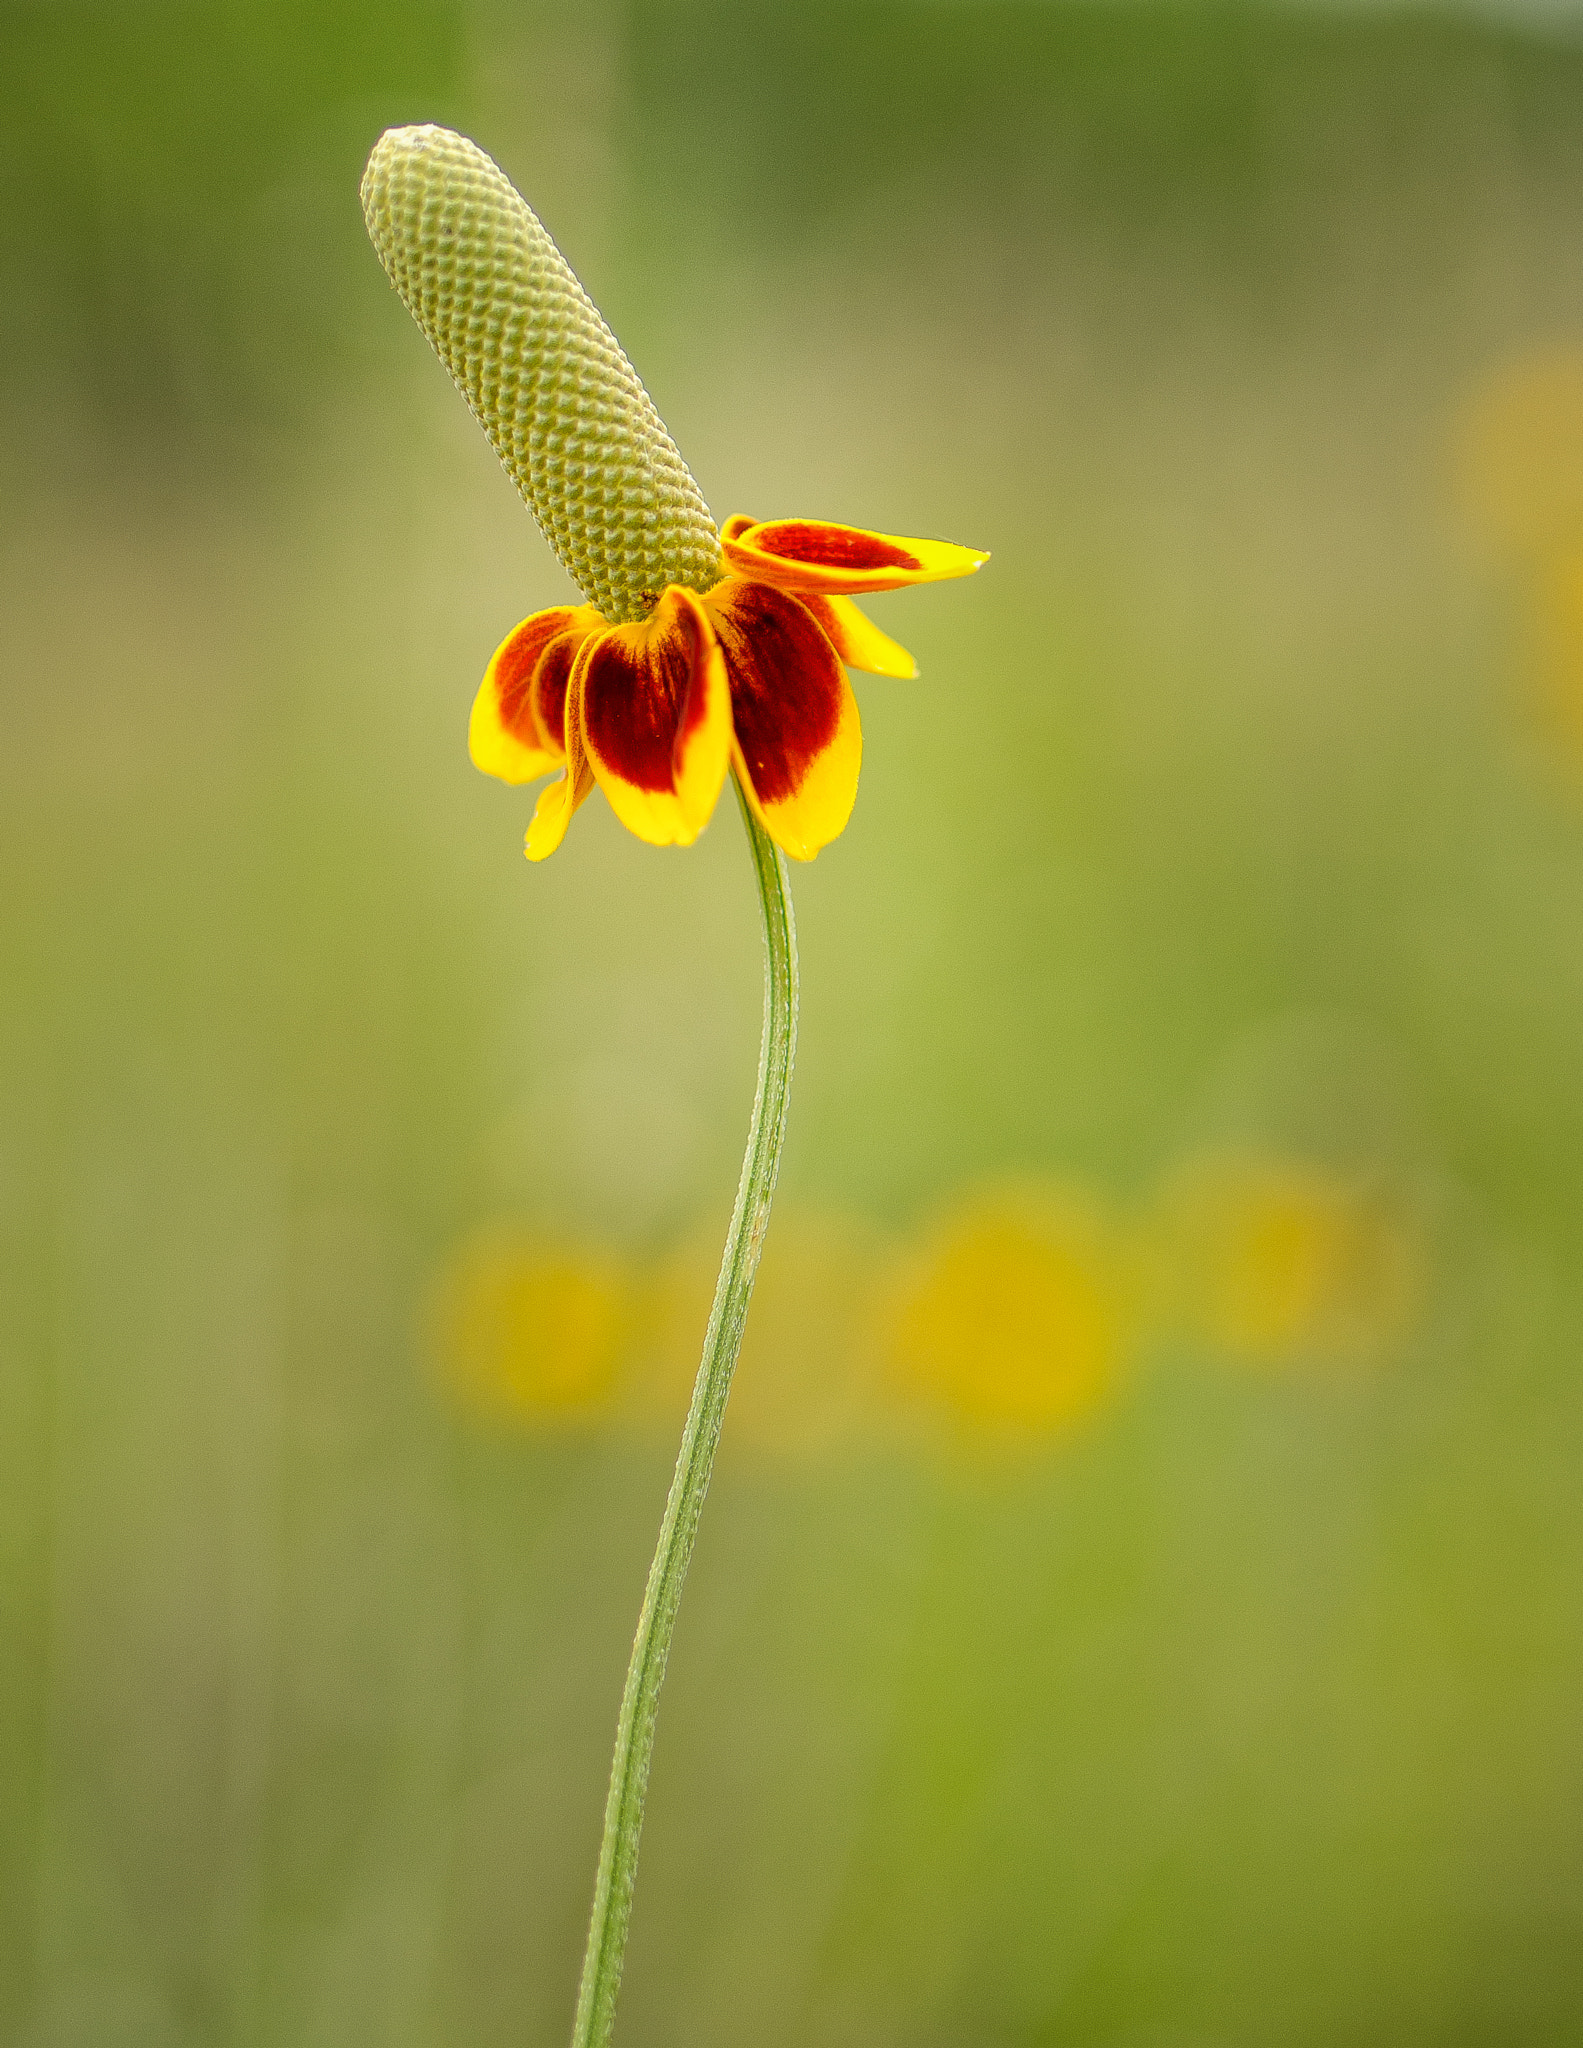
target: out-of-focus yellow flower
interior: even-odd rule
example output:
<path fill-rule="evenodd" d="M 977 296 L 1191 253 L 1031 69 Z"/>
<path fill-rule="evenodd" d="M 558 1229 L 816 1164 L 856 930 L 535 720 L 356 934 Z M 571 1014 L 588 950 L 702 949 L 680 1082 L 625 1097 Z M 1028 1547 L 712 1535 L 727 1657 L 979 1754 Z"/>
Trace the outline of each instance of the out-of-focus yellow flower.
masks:
<path fill-rule="evenodd" d="M 891 1385 L 897 1394 L 958 1434 L 977 1439 L 1040 1440 L 1070 1428 L 1106 1402 L 1114 1388 L 1132 1333 L 1126 1265 L 1112 1234 L 1091 1206 L 1067 1191 L 1038 1187 L 1017 1187 L 982 1194 L 951 1209 L 928 1234 L 898 1274 L 884 1339 Z"/>
<path fill-rule="evenodd" d="M 827 1456 L 857 1435 L 873 1402 L 872 1297 L 881 1260 L 872 1229 L 851 1218 L 793 1212 L 780 1212 L 768 1238 L 733 1385 L 726 1434 L 727 1450 L 798 1459 Z M 687 1406 L 718 1265 L 713 1235 L 683 1245 L 657 1267 L 644 1294 L 637 1365 L 622 1401 L 622 1412 L 641 1425 L 652 1419 L 670 1431 Z"/>
<path fill-rule="evenodd" d="M 1300 1363 L 1354 1370 L 1383 1362 L 1402 1344 L 1422 1311 L 1427 1273 L 1421 1234 L 1404 1208 L 1380 1190 L 1306 1163 L 1252 1157 L 1201 1160 L 1181 1175 L 1166 1205 L 1166 1232 L 1174 1260 L 1179 1299 L 1189 1330 L 1225 1356 L 1256 1367 L 1279 1368 Z"/>
<path fill-rule="evenodd" d="M 1549 351 L 1508 363 L 1477 388 L 1460 417 L 1456 439 L 1458 482 L 1464 511 L 1481 542 L 1507 569 L 1517 607 L 1517 649 L 1523 689 L 1549 743 L 1570 770 L 1583 773 L 1583 350 Z"/>
<path fill-rule="evenodd" d="M 1542 718 L 1569 764 L 1583 771 L 1583 537 L 1553 550 L 1535 568 L 1529 583 L 1529 662 Z"/>
<path fill-rule="evenodd" d="M 1473 391 L 1458 420 L 1455 438 L 1457 482 L 1464 509 L 1483 543 L 1505 559 L 1532 559 L 1583 537 L 1583 349 L 1542 351 L 1504 364 Z"/>
<path fill-rule="evenodd" d="M 609 1411 L 630 1319 L 630 1283 L 613 1258 L 552 1248 L 526 1233 L 496 1230 L 466 1243 L 453 1257 L 436 1288 L 434 1330 L 438 1362 L 447 1391 L 467 1410 L 498 1422 L 550 1427 L 598 1419 Z"/>

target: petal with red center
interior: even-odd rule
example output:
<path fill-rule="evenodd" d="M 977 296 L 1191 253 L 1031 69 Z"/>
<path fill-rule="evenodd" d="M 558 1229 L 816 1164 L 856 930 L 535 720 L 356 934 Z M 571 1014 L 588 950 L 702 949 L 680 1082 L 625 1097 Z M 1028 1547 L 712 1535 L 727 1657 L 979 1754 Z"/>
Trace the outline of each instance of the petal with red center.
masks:
<path fill-rule="evenodd" d="M 469 752 L 477 768 L 515 785 L 549 772 L 564 756 L 559 708 L 571 657 L 583 637 L 604 623 L 592 607 L 559 607 L 539 611 L 516 627 L 494 654 L 473 704 L 469 729 Z M 560 686 L 547 705 L 539 678 L 546 666 L 559 672 Z M 544 717 L 546 708 L 553 710 L 553 722 Z M 565 661 L 561 661 L 561 642 L 566 642 Z"/>
<path fill-rule="evenodd" d="M 564 715 L 569 683 L 576 657 L 588 635 L 584 631 L 572 630 L 558 636 L 545 647 L 533 675 L 531 697 L 534 718 L 546 746 L 558 760 L 565 757 Z"/>
<path fill-rule="evenodd" d="M 796 593 L 848 594 L 883 590 L 973 574 L 989 557 L 983 552 L 937 540 L 902 538 L 827 522 L 788 520 L 751 523 L 738 514 L 729 521 L 722 535 L 722 550 L 729 569 L 738 575 L 773 584 Z"/>
<path fill-rule="evenodd" d="M 725 777 L 731 740 L 731 700 L 724 662 L 709 618 L 693 590 L 670 584 L 645 622 L 613 628 L 582 646 L 573 672 L 567 717 L 568 735 L 575 717 L 592 771 L 620 820 L 639 837 L 653 844 L 690 844 L 709 821 Z"/>
<path fill-rule="evenodd" d="M 801 592 L 798 601 L 815 617 L 843 663 L 850 668 L 902 679 L 914 679 L 918 674 L 917 664 L 911 654 L 873 624 L 851 599 Z"/>
<path fill-rule="evenodd" d="M 710 593 L 706 602 L 718 636 L 730 680 L 736 763 L 754 810 L 777 843 L 794 859 L 810 860 L 845 827 L 855 801 L 861 758 L 861 731 L 856 702 L 834 648 L 810 609 L 796 598 L 760 582 L 729 578 Z"/>
<path fill-rule="evenodd" d="M 594 775 L 582 743 L 580 708 L 577 701 L 578 681 L 575 674 L 565 693 L 566 764 L 562 773 L 541 792 L 526 837 L 525 850 L 528 860 L 541 861 L 560 846 L 573 814 L 594 788 Z"/>

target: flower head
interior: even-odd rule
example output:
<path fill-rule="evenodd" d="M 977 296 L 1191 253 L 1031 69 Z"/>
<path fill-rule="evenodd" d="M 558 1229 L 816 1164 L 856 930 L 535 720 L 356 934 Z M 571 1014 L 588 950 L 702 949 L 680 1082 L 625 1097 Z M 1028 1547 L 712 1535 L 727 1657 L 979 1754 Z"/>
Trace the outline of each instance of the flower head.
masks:
<path fill-rule="evenodd" d="M 810 859 L 843 829 L 854 803 L 862 748 L 859 714 L 843 667 L 907 678 L 917 673 L 911 657 L 865 618 L 852 595 L 973 573 L 987 556 L 946 542 L 905 539 L 821 521 L 729 519 L 722 532 L 630 363 L 539 221 L 486 153 L 465 138 L 432 125 L 386 131 L 372 153 L 361 189 L 370 235 L 393 282 L 459 387 L 587 603 L 542 610 L 521 623 L 494 654 L 473 707 L 469 744 L 476 766 L 513 784 L 561 770 L 541 796 L 526 842 L 530 859 L 558 847 L 573 813 L 597 783 L 625 825 L 652 844 L 691 843 L 708 822 L 730 766 L 768 832 L 793 858 Z"/>
<path fill-rule="evenodd" d="M 631 1285 L 615 1259 L 606 1254 L 544 1245 L 531 1234 L 498 1227 L 466 1241 L 449 1260 L 434 1294 L 433 1332 L 437 1357 L 448 1390 L 469 1412 L 504 1423 L 545 1426 L 583 1424 L 602 1415 L 610 1402 L 629 1318 Z"/>

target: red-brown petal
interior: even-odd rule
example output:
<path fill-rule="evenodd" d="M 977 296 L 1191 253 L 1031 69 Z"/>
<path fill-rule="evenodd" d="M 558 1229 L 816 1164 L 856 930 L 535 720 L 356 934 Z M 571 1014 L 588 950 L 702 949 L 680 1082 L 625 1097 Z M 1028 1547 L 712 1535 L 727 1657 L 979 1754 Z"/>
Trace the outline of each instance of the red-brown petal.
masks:
<path fill-rule="evenodd" d="M 546 645 L 535 669 L 532 682 L 532 703 L 536 723 L 547 745 L 565 757 L 565 702 L 572 669 L 586 634 L 568 631 Z"/>
<path fill-rule="evenodd" d="M 646 622 L 614 628 L 583 647 L 574 670 L 572 689 L 590 766 L 618 816 L 636 835 L 656 844 L 691 843 L 711 815 L 725 774 L 730 748 L 731 706 L 725 668 L 710 620 L 693 590 L 669 585 Z"/>
<path fill-rule="evenodd" d="M 525 851 L 528 859 L 537 863 L 559 848 L 572 817 L 594 788 L 595 778 L 581 739 L 580 679 L 576 663 L 566 693 L 565 733 L 567 748 L 564 770 L 541 792 L 526 836 Z"/>
<path fill-rule="evenodd" d="M 766 582 L 790 591 L 844 594 L 888 589 L 973 574 L 989 556 L 951 543 L 876 533 L 835 523 L 793 519 L 754 523 L 738 515 L 729 520 L 722 536 L 722 551 L 729 570 L 738 576 Z"/>
<path fill-rule="evenodd" d="M 794 858 L 809 860 L 844 828 L 854 804 L 861 758 L 861 731 L 856 704 L 839 659 L 814 615 L 792 595 L 760 582 L 727 578 L 706 599 L 729 674 L 737 760 L 753 804 L 772 836 Z"/>
<path fill-rule="evenodd" d="M 493 656 L 474 702 L 469 727 L 469 748 L 475 766 L 511 783 L 522 783 L 546 772 L 564 756 L 564 741 L 559 727 L 546 727 L 536 685 L 538 672 L 548 652 L 567 642 L 568 659 L 588 633 L 604 626 L 601 617 L 590 607 L 557 606 L 533 614 L 510 633 Z"/>

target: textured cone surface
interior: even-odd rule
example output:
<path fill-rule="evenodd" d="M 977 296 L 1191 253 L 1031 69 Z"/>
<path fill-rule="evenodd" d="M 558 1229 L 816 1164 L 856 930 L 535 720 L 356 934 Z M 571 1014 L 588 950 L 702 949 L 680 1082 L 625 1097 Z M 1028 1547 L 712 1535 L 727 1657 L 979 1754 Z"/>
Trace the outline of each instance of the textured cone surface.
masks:
<path fill-rule="evenodd" d="M 705 590 L 723 574 L 718 535 L 702 495 L 631 364 L 542 225 L 494 162 L 467 137 L 426 124 L 385 131 L 370 157 L 360 191 L 370 236 L 392 282 L 462 392 L 563 564 L 591 603 L 612 622 L 637 621 L 668 582 Z"/>

